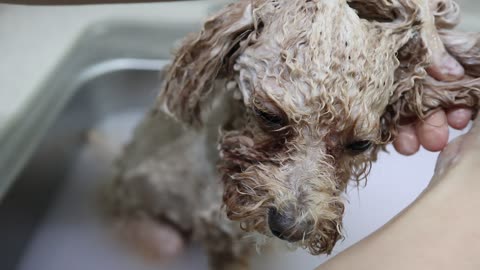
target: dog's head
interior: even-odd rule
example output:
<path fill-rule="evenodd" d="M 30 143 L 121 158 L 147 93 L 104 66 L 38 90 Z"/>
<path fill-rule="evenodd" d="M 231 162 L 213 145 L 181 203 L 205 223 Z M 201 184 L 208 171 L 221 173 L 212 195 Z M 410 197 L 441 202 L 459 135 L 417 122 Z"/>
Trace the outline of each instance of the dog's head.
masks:
<path fill-rule="evenodd" d="M 418 19 L 420 9 L 409 1 L 402 4 L 392 1 L 370 1 L 370 8 L 362 10 L 365 6 L 343 0 L 244 0 L 228 6 L 206 22 L 202 31 L 189 37 L 177 52 L 173 63 L 167 74 L 160 101 L 165 110 L 184 122 L 199 126 L 204 120 L 204 110 L 221 91 L 214 89 L 214 81 L 223 81 L 230 87 L 223 87 L 223 93 L 230 92 L 237 97 L 242 109 L 223 128 L 220 138 L 220 169 L 225 187 L 224 198 L 227 214 L 230 219 L 239 221 L 245 230 L 272 235 L 307 248 L 314 254 L 329 253 L 341 235 L 343 208 L 342 194 L 350 179 L 359 180 L 365 177 L 379 150 L 392 139 L 396 116 L 394 112 L 401 90 L 416 87 L 415 76 L 423 77 L 427 53 L 420 38 L 421 24 Z"/>

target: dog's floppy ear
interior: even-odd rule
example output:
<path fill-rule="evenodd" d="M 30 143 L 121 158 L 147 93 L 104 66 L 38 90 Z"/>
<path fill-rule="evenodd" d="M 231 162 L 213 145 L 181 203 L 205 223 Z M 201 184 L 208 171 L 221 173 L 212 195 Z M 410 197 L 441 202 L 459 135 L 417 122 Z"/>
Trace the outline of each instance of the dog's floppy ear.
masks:
<path fill-rule="evenodd" d="M 359 17 L 367 20 L 387 30 L 390 39 L 395 41 L 397 46 L 395 54 L 398 61 L 398 65 L 394 72 L 394 89 L 389 99 L 389 103 L 381 120 L 382 132 L 382 140 L 384 143 L 389 142 L 397 135 L 397 128 L 401 120 L 414 116 L 423 114 L 420 110 L 423 87 L 423 80 L 427 75 L 425 69 L 429 64 L 431 56 L 428 47 L 428 34 L 425 30 L 426 25 L 433 25 L 433 16 L 430 12 L 428 8 L 427 2 L 407 0 L 348 0 L 349 6 L 356 10 Z M 431 21 L 425 22 L 425 19 L 430 19 Z"/>
<path fill-rule="evenodd" d="M 247 47 L 256 27 L 253 16 L 252 1 L 242 1 L 227 6 L 206 21 L 201 31 L 187 37 L 175 54 L 173 61 L 166 73 L 164 80 L 163 88 L 158 101 L 160 106 L 168 113 L 188 125 L 201 126 L 202 122 L 202 111 L 212 100 L 215 79 L 226 78 L 231 72 L 232 64 L 237 56 Z"/>

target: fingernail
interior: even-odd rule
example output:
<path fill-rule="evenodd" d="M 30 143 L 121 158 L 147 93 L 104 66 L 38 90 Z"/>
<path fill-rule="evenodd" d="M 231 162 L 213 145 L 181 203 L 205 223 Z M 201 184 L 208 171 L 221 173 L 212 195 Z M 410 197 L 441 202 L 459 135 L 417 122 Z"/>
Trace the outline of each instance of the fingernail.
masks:
<path fill-rule="evenodd" d="M 436 112 L 429 116 L 425 121 L 429 123 L 429 125 L 435 127 L 439 127 L 443 126 L 446 122 L 446 115 L 443 113 Z"/>
<path fill-rule="evenodd" d="M 460 108 L 450 111 L 448 114 L 448 121 L 450 125 L 451 126 L 456 129 L 463 129 L 468 123 L 472 117 L 472 111 L 468 109 Z"/>
<path fill-rule="evenodd" d="M 401 144 L 403 145 L 401 146 L 404 152 L 403 154 L 407 156 L 413 155 L 413 154 L 417 153 L 419 149 L 419 145 L 416 144 L 412 142 L 406 142 Z"/>

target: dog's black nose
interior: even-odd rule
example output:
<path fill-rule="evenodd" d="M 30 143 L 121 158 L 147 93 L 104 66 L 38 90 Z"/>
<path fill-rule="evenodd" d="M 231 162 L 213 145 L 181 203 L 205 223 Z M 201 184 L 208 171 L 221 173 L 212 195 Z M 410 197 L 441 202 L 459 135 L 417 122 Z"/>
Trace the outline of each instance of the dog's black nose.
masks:
<path fill-rule="evenodd" d="M 271 231 L 273 235 L 283 240 L 291 242 L 296 242 L 302 240 L 304 235 L 305 229 L 303 225 L 297 223 L 294 217 L 289 215 L 286 213 L 281 213 L 272 207 L 268 212 L 268 224 Z"/>

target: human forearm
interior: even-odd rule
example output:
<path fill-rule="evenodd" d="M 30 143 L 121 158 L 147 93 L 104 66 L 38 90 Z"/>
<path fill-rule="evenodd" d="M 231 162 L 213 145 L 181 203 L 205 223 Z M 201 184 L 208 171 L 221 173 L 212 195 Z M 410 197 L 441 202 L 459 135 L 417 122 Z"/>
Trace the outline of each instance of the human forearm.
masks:
<path fill-rule="evenodd" d="M 480 161 L 475 150 L 463 154 L 461 160 L 442 174 L 441 179 L 436 179 L 432 186 L 409 207 L 378 231 L 318 268 L 320 270 L 337 270 L 341 269 L 372 270 L 380 269 L 385 270 L 407 269 L 412 270 L 426 270 L 433 269 L 437 270 L 450 269 L 466 270 L 480 269 L 480 215 L 477 214 L 480 207 Z M 478 149 L 478 138 L 474 141 L 470 140 L 467 144 L 469 148 Z"/>

